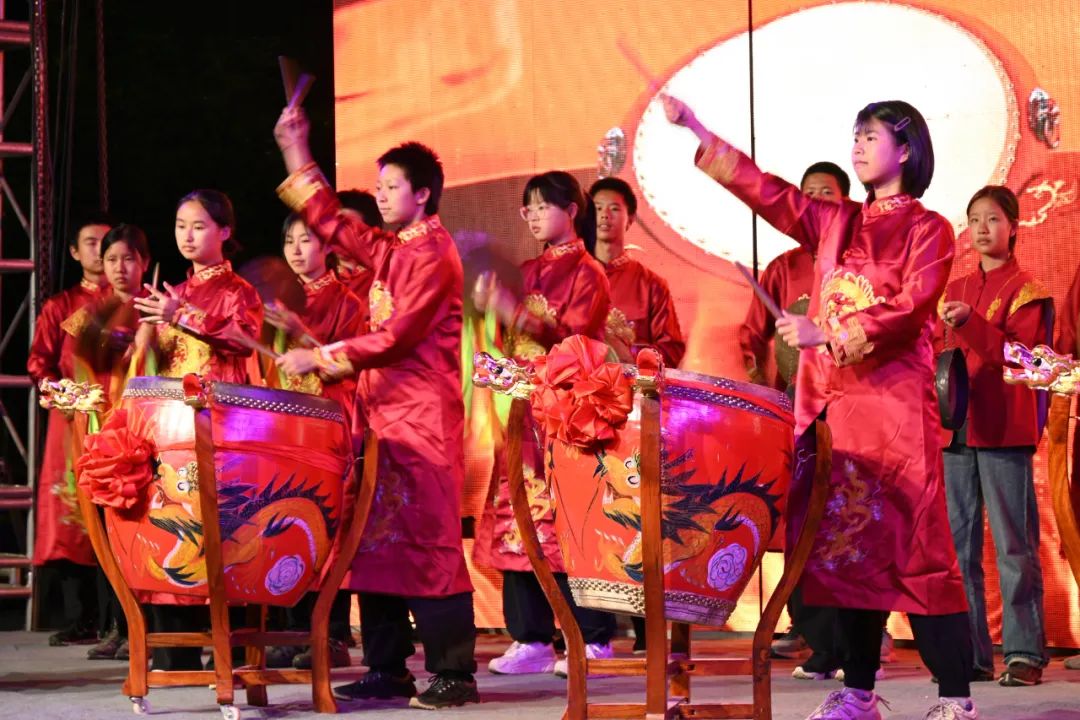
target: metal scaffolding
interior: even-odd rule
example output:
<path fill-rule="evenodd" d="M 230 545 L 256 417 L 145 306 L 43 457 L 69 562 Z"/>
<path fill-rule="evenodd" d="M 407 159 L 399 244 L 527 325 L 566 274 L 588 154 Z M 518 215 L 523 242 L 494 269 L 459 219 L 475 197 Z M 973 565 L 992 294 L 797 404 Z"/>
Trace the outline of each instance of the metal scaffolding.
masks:
<path fill-rule="evenodd" d="M 51 174 L 47 144 L 47 73 L 45 0 L 30 0 L 29 22 L 9 20 L 7 0 L 0 0 L 0 192 L 0 282 L 21 276 L 28 291 L 13 314 L 3 313 L 8 322 L 0 340 L 0 356 L 15 342 L 29 348 L 40 298 L 48 288 L 51 239 Z M 21 598 L 26 600 L 26 628 L 30 629 L 34 620 L 32 554 L 34 535 L 33 499 L 37 473 L 38 416 L 36 390 L 26 372 L 0 376 L 0 389 L 25 391 L 27 406 L 26 418 L 13 418 L 0 399 L 0 416 L 14 448 L 26 472 L 22 483 L 13 471 L 0 487 L 0 510 L 26 513 L 24 552 L 0 554 L 0 598 Z M 13 122 L 29 118 L 30 139 L 9 139 L 7 130 Z M 25 66 L 26 70 L 17 84 L 5 83 L 5 71 Z M 25 234 L 25 242 L 14 243 L 2 233 L 20 227 Z M 23 183 L 9 183 L 8 167 L 18 167 Z M 29 88 L 32 97 L 25 99 Z"/>

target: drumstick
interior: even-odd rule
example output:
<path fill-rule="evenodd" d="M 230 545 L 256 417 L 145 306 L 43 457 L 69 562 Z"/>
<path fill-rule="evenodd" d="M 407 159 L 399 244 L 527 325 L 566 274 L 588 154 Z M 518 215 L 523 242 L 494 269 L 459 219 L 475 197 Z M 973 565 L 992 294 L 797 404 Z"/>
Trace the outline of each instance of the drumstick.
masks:
<path fill-rule="evenodd" d="M 248 348 L 262 355 L 276 360 L 281 356 L 267 346 L 255 340 L 238 333 L 229 338 Z"/>
<path fill-rule="evenodd" d="M 748 269 L 740 263 L 736 261 L 735 266 L 748 282 L 755 293 L 769 312 L 776 319 L 783 317 L 783 312 L 773 299 L 755 279 Z"/>
<path fill-rule="evenodd" d="M 660 84 L 657 78 L 644 62 L 636 50 L 626 41 L 624 37 L 620 36 L 616 41 L 617 48 L 638 73 L 646 82 L 650 90 L 658 88 Z"/>
<path fill-rule="evenodd" d="M 151 287 L 156 290 L 158 286 L 159 279 L 160 263 L 155 263 L 155 265 L 152 277 Z"/>
<path fill-rule="evenodd" d="M 293 108 L 300 106 L 303 102 L 314 80 L 314 76 L 304 73 L 299 78 L 291 98 L 290 98 L 287 108 Z"/>
<path fill-rule="evenodd" d="M 291 58 L 284 56 L 278 56 L 279 66 L 281 73 L 286 102 L 289 103 L 293 96 L 299 72 L 296 61 Z"/>

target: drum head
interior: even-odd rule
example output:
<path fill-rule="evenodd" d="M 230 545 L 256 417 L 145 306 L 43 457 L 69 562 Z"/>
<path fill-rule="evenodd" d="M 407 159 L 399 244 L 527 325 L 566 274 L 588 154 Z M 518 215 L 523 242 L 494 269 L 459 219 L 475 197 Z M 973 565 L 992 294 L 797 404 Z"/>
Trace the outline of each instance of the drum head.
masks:
<path fill-rule="evenodd" d="M 952 348 L 941 353 L 937 360 L 935 379 L 935 385 L 938 397 L 938 406 L 942 425 L 945 429 L 954 430 L 960 429 L 966 420 L 969 384 L 965 358 L 963 352 L 958 348 Z"/>

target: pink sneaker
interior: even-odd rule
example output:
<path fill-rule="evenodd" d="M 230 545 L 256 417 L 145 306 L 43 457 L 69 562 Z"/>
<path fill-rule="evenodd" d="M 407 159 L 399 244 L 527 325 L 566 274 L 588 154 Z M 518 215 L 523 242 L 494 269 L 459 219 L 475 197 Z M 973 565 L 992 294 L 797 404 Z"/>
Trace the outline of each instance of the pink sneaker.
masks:
<path fill-rule="evenodd" d="M 931 708 L 923 720 L 978 720 L 978 713 L 972 700 L 968 697 L 962 704 L 958 699 L 940 697 L 938 704 Z"/>

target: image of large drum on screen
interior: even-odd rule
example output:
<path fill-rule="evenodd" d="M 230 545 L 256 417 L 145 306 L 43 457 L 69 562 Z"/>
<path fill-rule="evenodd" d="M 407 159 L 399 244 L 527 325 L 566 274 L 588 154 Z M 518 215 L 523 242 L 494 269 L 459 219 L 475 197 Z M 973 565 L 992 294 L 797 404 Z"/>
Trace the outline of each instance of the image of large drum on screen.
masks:
<path fill-rule="evenodd" d="M 792 468 L 794 421 L 788 397 L 771 389 L 683 371 L 665 370 L 661 409 L 662 538 L 666 618 L 718 627 L 726 622 L 777 530 L 784 508 Z M 644 614 L 640 492 L 640 396 L 635 396 L 635 408 L 614 444 L 602 452 L 587 453 L 549 438 L 545 450 L 555 499 L 556 530 L 575 601 L 583 607 L 640 615 Z"/>
<path fill-rule="evenodd" d="M 309 394 L 214 382 L 206 398 L 211 418 L 227 600 L 231 604 L 255 603 L 290 606 L 319 582 L 340 526 L 344 483 L 351 464 L 349 434 L 339 404 Z M 142 602 L 183 603 L 206 600 L 208 593 L 195 445 L 194 409 L 185 404 L 181 380 L 139 376 L 128 381 L 121 403 L 132 425 L 138 422 L 141 432 L 148 432 L 154 447 L 155 470 L 148 503 L 137 514 L 106 508 L 105 519 L 111 547 L 128 583 Z"/>

